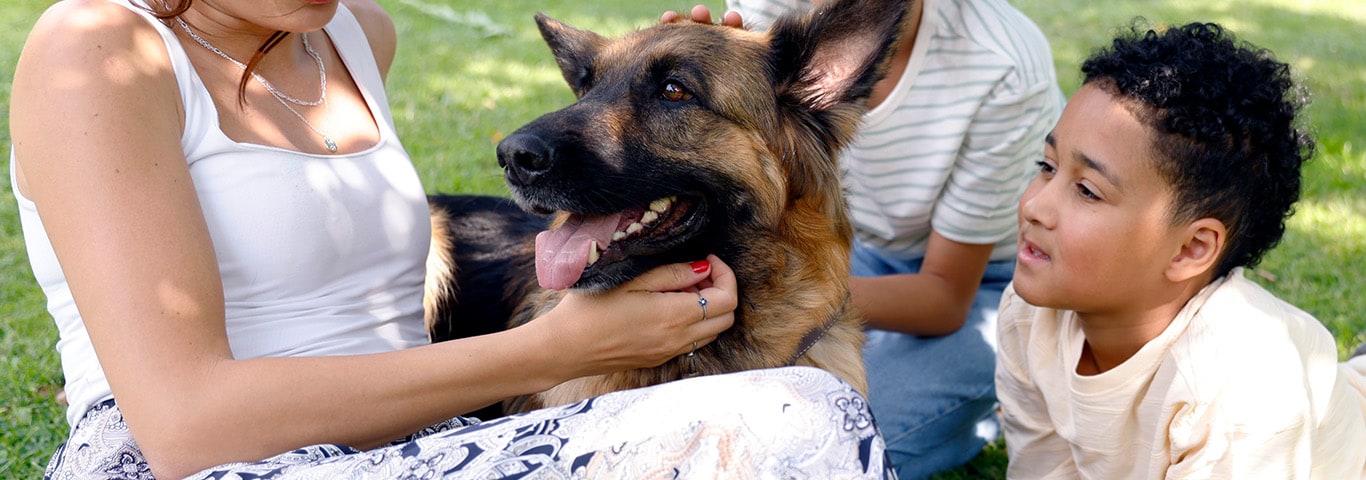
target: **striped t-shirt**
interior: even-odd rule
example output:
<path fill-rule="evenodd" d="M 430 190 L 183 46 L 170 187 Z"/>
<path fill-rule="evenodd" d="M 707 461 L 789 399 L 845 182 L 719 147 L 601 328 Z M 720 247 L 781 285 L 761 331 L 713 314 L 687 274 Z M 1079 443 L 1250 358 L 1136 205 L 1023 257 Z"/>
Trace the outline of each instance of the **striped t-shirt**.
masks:
<path fill-rule="evenodd" d="M 924 256 L 931 230 L 960 243 L 996 245 L 991 260 L 1014 258 L 1017 226 L 1016 214 L 1019 196 L 1034 172 L 1033 163 L 1042 158 L 1044 137 L 1059 117 L 1064 101 L 1057 82 L 1049 43 L 1034 23 L 1004 0 L 924 0 L 924 11 L 910 59 L 894 91 L 881 104 L 866 114 L 858 135 L 843 157 L 844 180 L 858 240 L 895 258 L 912 259 Z M 728 8 L 740 12 L 749 28 L 765 28 L 781 13 L 811 7 L 811 0 L 728 0 Z"/>

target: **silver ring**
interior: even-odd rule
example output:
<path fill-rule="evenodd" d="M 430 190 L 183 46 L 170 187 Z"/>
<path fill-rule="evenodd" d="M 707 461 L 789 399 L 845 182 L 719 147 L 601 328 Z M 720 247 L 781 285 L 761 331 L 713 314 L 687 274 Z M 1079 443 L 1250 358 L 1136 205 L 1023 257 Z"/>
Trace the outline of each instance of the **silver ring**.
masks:
<path fill-rule="evenodd" d="M 706 320 L 708 318 L 707 313 L 707 307 L 708 301 L 703 297 L 699 294 L 699 298 L 698 302 L 701 307 L 702 311 L 702 320 Z"/>
<path fill-rule="evenodd" d="M 689 358 L 694 357 L 697 348 L 696 341 L 692 342 L 692 348 L 689 353 L 688 353 L 684 356 Z"/>

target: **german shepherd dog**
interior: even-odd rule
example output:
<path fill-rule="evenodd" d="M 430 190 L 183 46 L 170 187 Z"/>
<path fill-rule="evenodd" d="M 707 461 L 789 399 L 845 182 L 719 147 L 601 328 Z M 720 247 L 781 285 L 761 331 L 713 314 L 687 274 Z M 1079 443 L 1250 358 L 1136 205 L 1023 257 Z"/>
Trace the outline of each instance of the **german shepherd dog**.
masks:
<path fill-rule="evenodd" d="M 656 367 L 576 379 L 505 405 L 513 412 L 569 403 L 609 392 L 663 383 L 685 377 L 791 365 L 822 367 L 866 394 L 861 316 L 849 306 L 848 284 L 852 231 L 841 186 L 837 156 L 854 134 L 873 86 L 882 76 L 909 4 L 906 0 L 841 0 L 826 3 L 820 10 L 783 16 L 766 32 L 688 22 L 661 24 L 611 40 L 537 14 L 537 23 L 577 101 L 528 123 L 501 141 L 496 151 L 513 199 L 461 196 L 431 196 L 434 238 L 428 273 L 427 324 L 434 342 L 490 332 L 526 323 L 554 306 L 567 288 L 595 291 L 611 289 L 658 265 L 697 260 L 712 252 L 734 269 L 741 295 L 734 326 L 690 356 L 681 356 Z"/>

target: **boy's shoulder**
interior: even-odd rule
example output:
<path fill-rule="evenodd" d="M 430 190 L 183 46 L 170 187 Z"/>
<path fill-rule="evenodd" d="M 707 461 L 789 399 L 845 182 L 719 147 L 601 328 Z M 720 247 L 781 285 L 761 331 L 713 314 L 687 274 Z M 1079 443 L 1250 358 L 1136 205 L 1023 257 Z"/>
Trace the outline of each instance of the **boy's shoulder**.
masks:
<path fill-rule="evenodd" d="M 1045 345 L 1055 345 L 1067 337 L 1062 324 L 1064 311 L 1032 305 L 1017 294 L 1011 281 L 1004 290 L 997 310 L 997 338 L 998 360 L 1009 368 L 1022 368 L 1035 362 L 1028 359 L 1029 352 Z"/>
<path fill-rule="evenodd" d="M 1326 338 L 1332 344 L 1331 335 L 1314 316 L 1277 296 L 1266 288 L 1246 277 L 1244 268 L 1236 268 L 1220 279 L 1211 284 L 1187 304 L 1181 313 L 1191 315 L 1190 334 L 1200 334 L 1208 330 L 1222 333 L 1243 332 L 1235 337 L 1263 336 L 1268 340 L 1282 338 L 1296 342 Z"/>
<path fill-rule="evenodd" d="M 1054 310 L 1032 305 L 1019 296 L 1014 289 L 1014 282 L 1010 282 L 1004 289 L 998 308 L 998 330 L 1002 336 L 1010 335 L 1019 330 L 1028 330 L 1039 319 L 1051 317 L 1056 317 Z"/>
<path fill-rule="evenodd" d="M 1256 376 L 1276 371 L 1283 377 L 1305 377 L 1313 365 L 1336 362 L 1336 343 L 1325 327 L 1312 315 L 1280 298 L 1262 286 L 1245 277 L 1243 268 L 1238 268 L 1208 286 L 1189 301 L 1163 333 L 1150 342 L 1140 356 L 1179 369 L 1182 376 L 1205 378 L 1238 378 L 1245 374 Z M 999 347 L 1024 353 L 1027 343 L 1066 334 L 1063 322 L 1067 312 L 1031 305 L 1014 293 L 1013 284 L 1004 291 L 998 314 Z"/>
<path fill-rule="evenodd" d="M 1343 378 L 1337 360 L 1337 345 L 1330 333 L 1316 318 L 1244 276 L 1240 267 L 1213 285 L 1201 302 L 1188 303 L 1187 308 L 1198 308 L 1187 327 L 1166 352 L 1152 388 L 1161 390 L 1168 405 L 1185 405 L 1172 422 L 1173 431 L 1184 431 L 1192 435 L 1212 427 L 1254 436 L 1306 428 L 1326 418 L 1337 418 L 1358 407 L 1342 397 Z"/>
<path fill-rule="evenodd" d="M 1200 380 L 1191 384 L 1194 390 L 1214 389 L 1243 391 L 1247 393 L 1267 394 L 1291 386 L 1302 387 L 1316 376 L 1331 375 L 1337 356 L 1336 343 L 1329 332 L 1314 316 L 1278 297 L 1261 285 L 1245 277 L 1243 268 L 1237 268 L 1192 299 L 1181 313 L 1190 317 L 1189 323 L 1174 342 L 1167 357 L 1181 373 L 1180 377 Z"/>

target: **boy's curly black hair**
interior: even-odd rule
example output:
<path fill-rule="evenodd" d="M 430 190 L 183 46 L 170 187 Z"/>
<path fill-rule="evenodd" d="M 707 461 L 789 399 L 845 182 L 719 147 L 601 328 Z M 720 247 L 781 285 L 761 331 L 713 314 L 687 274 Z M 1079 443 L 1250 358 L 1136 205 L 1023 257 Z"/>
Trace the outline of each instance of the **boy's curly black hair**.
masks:
<path fill-rule="evenodd" d="M 1130 110 L 1153 130 L 1157 172 L 1174 187 L 1175 197 L 1170 219 L 1175 223 L 1210 217 L 1220 220 L 1228 230 L 1226 249 L 1215 268 L 1213 278 L 1220 278 L 1237 266 L 1255 266 L 1279 241 L 1301 191 L 1301 165 L 1312 157 L 1315 145 L 1310 135 L 1295 125 L 1298 112 L 1307 104 L 1308 93 L 1292 81 L 1288 64 L 1276 61 L 1270 52 L 1239 41 L 1216 23 L 1194 23 L 1160 32 L 1132 27 L 1130 32 L 1115 39 L 1111 47 L 1097 51 L 1081 65 L 1085 84 L 1093 84 L 1132 104 Z"/>

